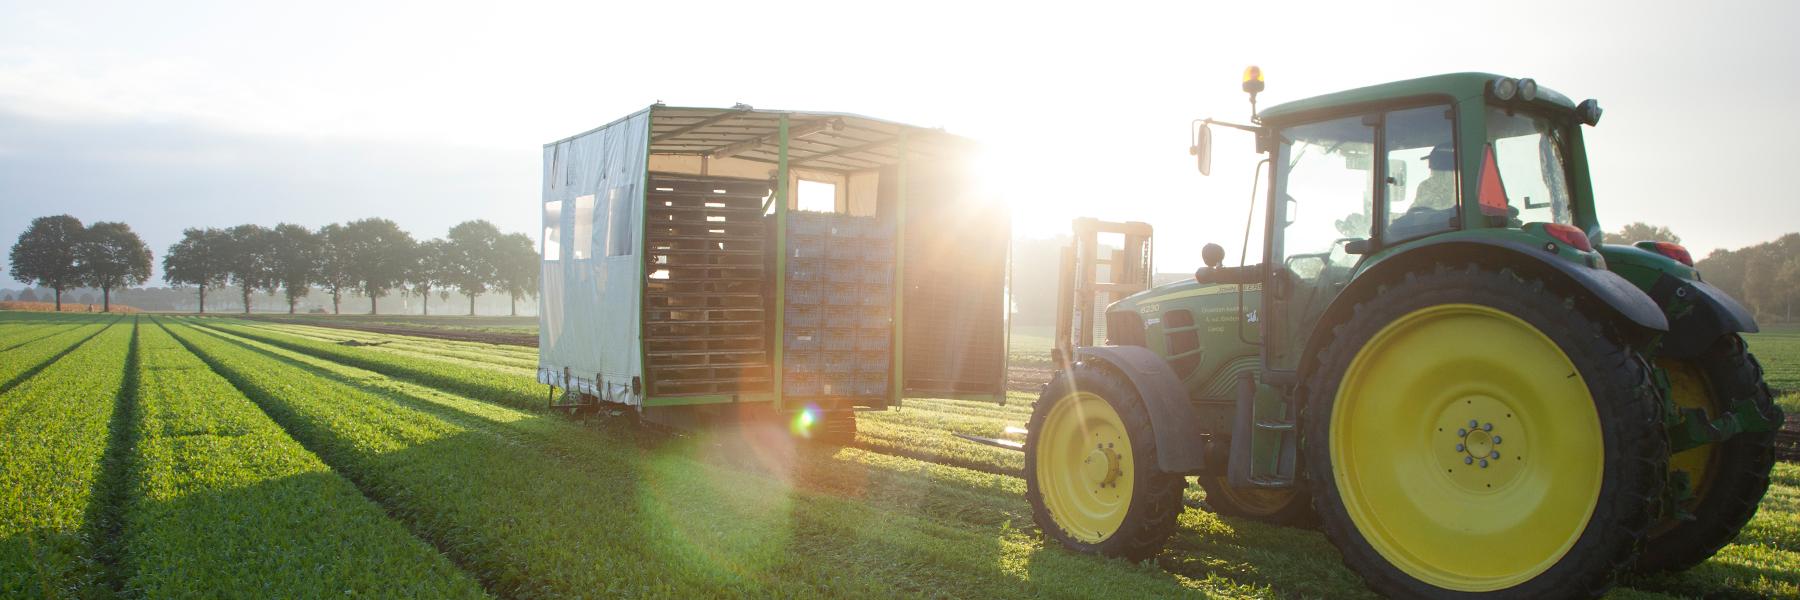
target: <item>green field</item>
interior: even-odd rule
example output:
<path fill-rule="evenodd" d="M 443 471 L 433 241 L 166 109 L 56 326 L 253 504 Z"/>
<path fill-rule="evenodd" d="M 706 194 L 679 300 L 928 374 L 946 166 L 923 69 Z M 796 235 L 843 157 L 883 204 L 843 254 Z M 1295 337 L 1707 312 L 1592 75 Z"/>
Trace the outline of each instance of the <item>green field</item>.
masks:
<path fill-rule="evenodd" d="M 955 440 L 951 431 L 994 435 L 1025 420 L 1031 396 L 1015 392 L 1006 404 L 911 398 L 898 410 L 864 414 L 856 443 L 843 449 L 798 443 L 779 431 L 726 429 L 676 437 L 639 427 L 625 416 L 571 419 L 542 411 L 545 389 L 533 381 L 536 349 L 227 318 L 0 313 L 0 597 L 197 597 L 244 596 L 501 597 L 632 596 L 673 597 L 1370 597 L 1321 534 L 1186 510 L 1170 548 L 1148 565 L 1073 555 L 1040 541 L 1023 498 L 1020 454 Z M 1800 597 L 1800 465 L 1781 464 L 1759 514 L 1735 545 L 1691 572 L 1630 580 L 1614 597 Z M 1800 328 L 1775 328 L 1750 338 L 1776 389 L 1800 392 Z M 1047 334 L 1015 331 L 1014 354 L 1042 352 Z M 403 318 L 411 327 L 454 327 L 458 317 Z"/>

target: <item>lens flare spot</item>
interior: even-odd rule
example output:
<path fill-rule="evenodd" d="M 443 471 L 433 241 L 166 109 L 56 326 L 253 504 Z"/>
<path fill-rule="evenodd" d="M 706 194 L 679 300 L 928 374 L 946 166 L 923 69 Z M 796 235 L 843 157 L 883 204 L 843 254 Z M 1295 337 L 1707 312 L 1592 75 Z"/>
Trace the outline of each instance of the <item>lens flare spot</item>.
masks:
<path fill-rule="evenodd" d="M 810 438 L 814 427 L 820 420 L 821 410 L 816 404 L 808 404 L 795 414 L 792 425 L 792 429 L 795 434 L 805 438 Z"/>

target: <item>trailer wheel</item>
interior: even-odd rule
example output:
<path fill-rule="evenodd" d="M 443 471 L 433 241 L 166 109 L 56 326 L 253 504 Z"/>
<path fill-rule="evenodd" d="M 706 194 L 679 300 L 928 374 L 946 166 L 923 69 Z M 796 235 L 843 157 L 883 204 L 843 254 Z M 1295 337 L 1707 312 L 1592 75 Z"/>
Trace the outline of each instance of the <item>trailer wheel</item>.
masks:
<path fill-rule="evenodd" d="M 1693 493 L 1683 507 L 1694 519 L 1682 521 L 1667 519 L 1652 529 L 1650 539 L 1635 568 L 1641 572 L 1684 570 L 1705 561 L 1733 539 L 1756 512 L 1769 484 L 1769 474 L 1774 464 L 1774 431 L 1738 434 L 1722 442 L 1696 447 L 1671 455 L 1669 473 L 1684 472 Z M 1678 407 L 1700 409 L 1711 419 L 1729 410 L 1726 399 L 1750 399 L 1763 414 L 1775 415 L 1772 396 L 1764 380 L 1761 368 L 1738 335 L 1722 336 L 1706 353 L 1691 362 L 1663 358 L 1657 362 L 1669 376 L 1671 398 Z"/>
<path fill-rule="evenodd" d="M 1117 372 L 1099 364 L 1081 363 L 1055 377 L 1035 403 L 1024 448 L 1027 494 L 1035 522 L 1047 537 L 1080 552 L 1138 560 L 1149 558 L 1159 551 L 1174 530 L 1181 509 L 1185 477 L 1163 473 L 1156 468 L 1156 449 L 1147 412 L 1136 389 Z"/>
<path fill-rule="evenodd" d="M 1612 587 L 1645 539 L 1666 479 L 1667 441 L 1660 419 L 1660 400 L 1644 359 L 1618 338 L 1619 332 L 1579 311 L 1580 304 L 1534 280 L 1473 266 L 1409 275 L 1360 305 L 1334 333 L 1313 373 L 1304 420 L 1308 475 L 1323 531 L 1374 591 L 1388 597 L 1488 596 L 1514 598 L 1598 597 Z"/>
<path fill-rule="evenodd" d="M 1201 487 L 1206 491 L 1205 503 L 1218 515 L 1246 518 L 1273 524 L 1292 527 L 1310 527 L 1316 524 L 1316 517 L 1313 509 L 1311 496 L 1298 486 L 1281 489 L 1240 489 L 1230 486 L 1225 477 L 1203 475 L 1198 478 Z"/>

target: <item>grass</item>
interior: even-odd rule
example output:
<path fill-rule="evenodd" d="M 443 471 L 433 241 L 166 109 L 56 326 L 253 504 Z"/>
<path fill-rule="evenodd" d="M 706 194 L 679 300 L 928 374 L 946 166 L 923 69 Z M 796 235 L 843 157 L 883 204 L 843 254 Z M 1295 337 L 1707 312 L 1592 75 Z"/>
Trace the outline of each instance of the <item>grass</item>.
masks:
<path fill-rule="evenodd" d="M 1746 336 L 1751 349 L 1763 366 L 1767 383 L 1777 396 L 1777 403 L 1788 414 L 1800 414 L 1800 324 L 1784 324 L 1764 327 L 1762 332 Z"/>
<path fill-rule="evenodd" d="M 1040 541 L 1023 497 L 1019 454 L 956 440 L 950 431 L 992 435 L 1025 421 L 1032 393 L 1011 393 L 1007 404 L 911 398 L 898 410 L 863 414 L 857 443 L 842 449 L 796 443 L 783 432 L 754 426 L 670 436 L 645 430 L 626 417 L 573 420 L 541 412 L 545 389 L 531 380 L 534 350 L 277 323 L 220 319 L 143 318 L 132 354 L 130 320 L 106 329 L 110 316 L 0 313 L 0 370 L 0 382 L 17 379 L 16 389 L 0 388 L 0 435 L 27 413 L 34 429 L 63 428 L 25 436 L 55 451 L 16 453 L 14 436 L 0 438 L 0 477 L 13 476 L 15 454 L 35 464 L 56 458 L 77 466 L 49 470 L 88 492 L 61 500 L 60 551 L 5 554 L 24 538 L 0 529 L 0 597 L 39 594 L 44 581 L 62 595 L 171 597 L 360 595 L 381 597 L 716 596 L 1151 597 L 1371 597 L 1321 534 L 1186 510 L 1168 550 L 1146 565 L 1074 555 Z M 1800 597 L 1800 467 L 1783 464 L 1756 520 L 1713 560 L 1685 573 L 1630 580 L 1615 597 Z M 1772 375 L 1799 359 L 1800 336 L 1774 329 L 1750 340 Z M 54 414 L 14 400 L 56 386 L 94 388 L 58 399 Z M 0 504 L 0 528 L 45 511 L 10 501 Z M 0 499 L 19 487 L 0 478 Z M 70 404 L 77 395 L 105 401 Z"/>
<path fill-rule="evenodd" d="M 145 597 L 199 597 L 233 593 L 296 597 L 340 596 L 466 598 L 483 596 L 478 583 L 385 514 L 382 509 L 288 435 L 256 406 L 159 327 L 145 326 L 139 330 L 139 412 L 124 530 L 125 559 L 132 574 L 125 588 Z"/>

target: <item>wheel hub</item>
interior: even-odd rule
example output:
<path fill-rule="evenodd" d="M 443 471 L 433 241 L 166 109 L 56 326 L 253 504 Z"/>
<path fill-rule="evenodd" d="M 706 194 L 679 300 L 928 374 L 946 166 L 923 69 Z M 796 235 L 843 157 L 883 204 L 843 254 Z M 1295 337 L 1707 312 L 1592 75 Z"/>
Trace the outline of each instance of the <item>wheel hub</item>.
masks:
<path fill-rule="evenodd" d="M 1118 478 L 1122 473 L 1120 466 L 1119 454 L 1109 447 L 1110 443 L 1097 444 L 1095 449 L 1088 454 L 1082 467 L 1082 473 L 1085 479 L 1091 486 L 1096 488 L 1116 486 Z"/>
<path fill-rule="evenodd" d="M 1439 469 L 1463 490 L 1483 493 L 1495 491 L 1513 479 L 1524 466 L 1525 450 L 1523 426 L 1506 404 L 1488 395 L 1473 395 L 1448 402 L 1437 421 L 1433 437 L 1439 450 Z"/>

